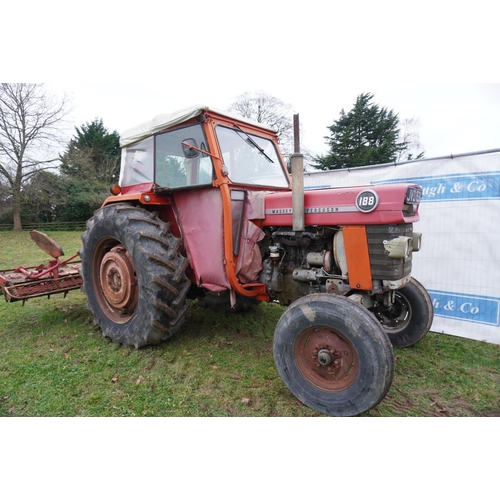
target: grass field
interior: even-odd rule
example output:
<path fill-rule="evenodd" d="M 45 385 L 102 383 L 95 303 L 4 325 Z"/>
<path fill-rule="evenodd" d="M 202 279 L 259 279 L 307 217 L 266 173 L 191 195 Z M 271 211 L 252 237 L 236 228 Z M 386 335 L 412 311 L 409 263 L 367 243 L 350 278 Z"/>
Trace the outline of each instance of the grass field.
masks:
<path fill-rule="evenodd" d="M 137 350 L 112 344 L 94 325 L 83 293 L 76 291 L 63 298 L 59 296 L 30 300 L 25 304 L 0 302 L 0 416 L 323 416 L 298 402 L 283 384 L 274 366 L 272 351 L 274 327 L 284 309 L 276 304 L 261 304 L 254 310 L 243 315 L 227 314 L 201 308 L 195 300 L 188 310 L 186 323 L 176 336 L 160 346 Z M 500 416 L 500 346 L 466 339 L 430 333 L 413 348 L 395 350 L 396 370 L 392 388 L 381 404 L 362 416 Z M 0 232 L 0 269 L 40 264 L 49 258 L 31 242 L 28 233 L 15 234 Z M 80 233 L 48 233 L 63 247 L 67 256 L 76 252 L 80 245 Z"/>

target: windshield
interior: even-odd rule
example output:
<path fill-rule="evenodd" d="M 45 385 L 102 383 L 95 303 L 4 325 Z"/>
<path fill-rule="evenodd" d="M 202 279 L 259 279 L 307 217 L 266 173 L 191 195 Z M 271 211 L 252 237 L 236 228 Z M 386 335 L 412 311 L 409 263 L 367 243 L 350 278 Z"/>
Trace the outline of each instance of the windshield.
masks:
<path fill-rule="evenodd" d="M 228 170 L 228 175 L 232 182 L 236 183 L 289 188 L 288 179 L 284 172 L 284 167 L 276 151 L 275 144 L 270 140 L 252 134 L 248 134 L 240 129 L 217 126 L 216 131 L 225 166 Z"/>

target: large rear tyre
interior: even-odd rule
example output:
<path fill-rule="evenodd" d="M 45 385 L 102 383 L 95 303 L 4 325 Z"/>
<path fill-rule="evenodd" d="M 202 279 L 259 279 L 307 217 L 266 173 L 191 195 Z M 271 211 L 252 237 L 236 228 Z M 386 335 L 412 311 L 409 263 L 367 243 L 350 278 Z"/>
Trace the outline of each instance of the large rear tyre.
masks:
<path fill-rule="evenodd" d="M 79 252 L 82 260 L 81 272 L 84 280 L 84 291 L 87 297 L 87 306 L 94 314 L 94 322 L 100 326 L 104 335 L 121 344 L 138 348 L 152 344 L 157 344 L 169 338 L 182 326 L 188 305 L 187 296 L 191 283 L 184 273 L 189 262 L 179 252 L 180 241 L 169 232 L 169 226 L 147 210 L 122 203 L 100 208 L 87 223 L 87 228 L 82 237 L 82 247 Z"/>
<path fill-rule="evenodd" d="M 274 342 L 274 357 L 276 366 L 283 381 L 296 398 L 312 409 L 334 416 L 354 416 L 369 410 L 379 404 L 390 389 L 394 372 L 394 359 L 392 347 L 382 327 L 373 315 L 363 307 L 344 297 L 330 294 L 313 294 L 297 299 L 282 315 L 275 329 Z"/>
<path fill-rule="evenodd" d="M 395 292 L 395 299 L 393 304 L 390 308 L 376 307 L 373 311 L 386 332 L 393 346 L 399 348 L 408 347 L 413 345 L 422 340 L 429 331 L 433 321 L 434 314 L 433 305 L 430 297 L 424 286 L 415 279 L 411 277 L 411 281 L 403 288 Z"/>

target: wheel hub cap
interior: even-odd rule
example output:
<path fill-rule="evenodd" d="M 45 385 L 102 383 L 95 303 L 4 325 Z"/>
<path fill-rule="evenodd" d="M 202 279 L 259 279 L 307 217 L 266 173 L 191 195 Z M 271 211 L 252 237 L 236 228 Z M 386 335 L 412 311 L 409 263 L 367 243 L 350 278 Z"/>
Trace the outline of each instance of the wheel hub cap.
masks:
<path fill-rule="evenodd" d="M 134 309 L 137 303 L 137 279 L 135 275 L 134 268 L 130 255 L 123 246 L 120 245 L 113 248 L 105 254 L 101 262 L 100 269 L 100 278 L 102 293 L 109 304 L 114 308 L 126 312 Z"/>
<path fill-rule="evenodd" d="M 317 355 L 318 363 L 322 366 L 328 366 L 332 364 L 334 359 L 334 353 L 333 353 L 326 349 L 320 349 Z"/>

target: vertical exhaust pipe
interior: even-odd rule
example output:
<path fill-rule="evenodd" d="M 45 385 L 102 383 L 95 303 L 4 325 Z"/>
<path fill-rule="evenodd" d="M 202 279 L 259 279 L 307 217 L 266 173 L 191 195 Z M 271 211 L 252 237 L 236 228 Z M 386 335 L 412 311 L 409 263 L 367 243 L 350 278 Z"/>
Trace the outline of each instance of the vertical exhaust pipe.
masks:
<path fill-rule="evenodd" d="M 303 156 L 300 152 L 299 114 L 297 114 L 293 116 L 294 124 L 294 152 L 291 157 L 292 190 L 293 231 L 304 231 L 305 227 L 304 194 L 303 158 Z"/>

